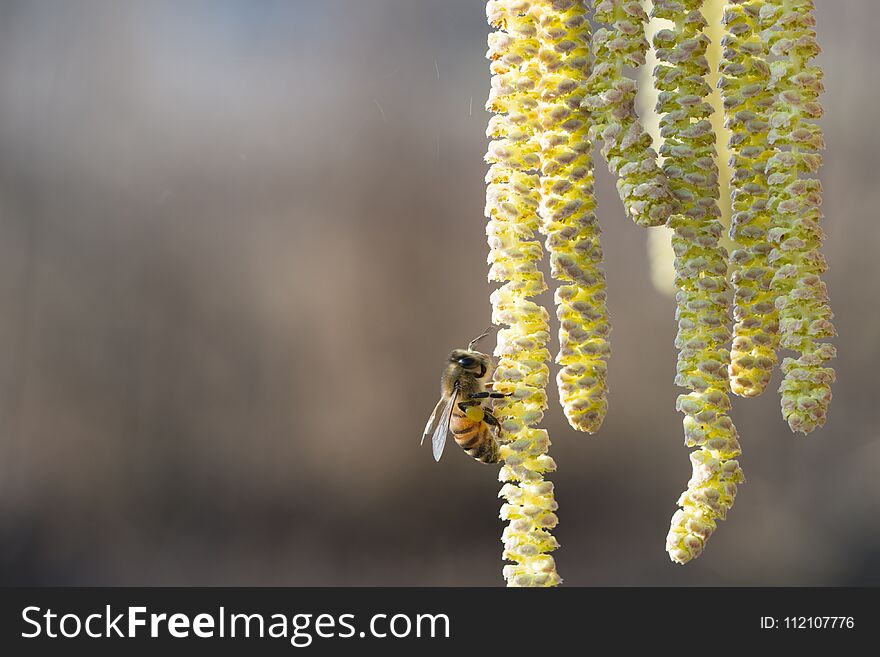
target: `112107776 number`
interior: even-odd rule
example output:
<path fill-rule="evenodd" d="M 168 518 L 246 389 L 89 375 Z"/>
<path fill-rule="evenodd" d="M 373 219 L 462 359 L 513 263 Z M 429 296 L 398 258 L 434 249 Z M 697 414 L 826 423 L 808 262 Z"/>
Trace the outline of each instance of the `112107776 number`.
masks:
<path fill-rule="evenodd" d="M 854 617 L 832 616 L 792 616 L 783 618 L 783 626 L 787 629 L 854 629 Z"/>

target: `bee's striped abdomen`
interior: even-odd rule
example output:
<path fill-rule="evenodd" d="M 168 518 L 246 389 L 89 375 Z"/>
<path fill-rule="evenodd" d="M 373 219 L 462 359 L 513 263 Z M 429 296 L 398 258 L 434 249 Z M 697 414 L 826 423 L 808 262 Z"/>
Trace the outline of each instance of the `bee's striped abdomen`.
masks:
<path fill-rule="evenodd" d="M 457 443 L 468 455 L 481 462 L 490 464 L 498 462 L 500 454 L 499 446 L 489 425 L 482 421 L 473 421 L 458 409 L 453 412 L 450 424 L 450 428 Z"/>

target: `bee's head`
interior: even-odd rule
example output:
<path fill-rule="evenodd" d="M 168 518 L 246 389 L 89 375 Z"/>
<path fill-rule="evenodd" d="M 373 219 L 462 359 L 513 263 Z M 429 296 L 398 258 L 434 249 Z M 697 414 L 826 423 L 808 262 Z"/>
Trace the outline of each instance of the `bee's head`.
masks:
<path fill-rule="evenodd" d="M 474 350 L 456 349 L 449 355 L 449 362 L 455 364 L 464 370 L 475 375 L 479 380 L 485 377 L 491 372 L 491 358 L 485 354 Z"/>

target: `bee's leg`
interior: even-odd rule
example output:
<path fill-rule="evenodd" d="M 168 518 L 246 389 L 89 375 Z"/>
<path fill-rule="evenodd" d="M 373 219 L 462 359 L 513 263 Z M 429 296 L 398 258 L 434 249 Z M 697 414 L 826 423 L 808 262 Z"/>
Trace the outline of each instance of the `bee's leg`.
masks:
<path fill-rule="evenodd" d="M 497 427 L 500 427 L 499 423 L 497 419 L 490 411 L 484 409 L 484 416 L 483 421 L 490 425 Z"/>
<path fill-rule="evenodd" d="M 483 391 L 485 392 L 472 393 L 469 395 L 470 399 L 484 399 L 489 398 L 498 399 L 513 395 L 510 393 L 503 393 L 493 392 Z"/>

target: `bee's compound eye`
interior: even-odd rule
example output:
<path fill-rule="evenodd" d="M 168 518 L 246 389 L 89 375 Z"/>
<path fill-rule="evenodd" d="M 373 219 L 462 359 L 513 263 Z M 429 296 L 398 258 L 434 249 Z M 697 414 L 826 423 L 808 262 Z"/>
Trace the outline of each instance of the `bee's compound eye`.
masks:
<path fill-rule="evenodd" d="M 477 363 L 476 359 L 469 356 L 465 356 L 458 359 L 458 364 L 465 368 L 469 368 L 474 367 Z"/>

